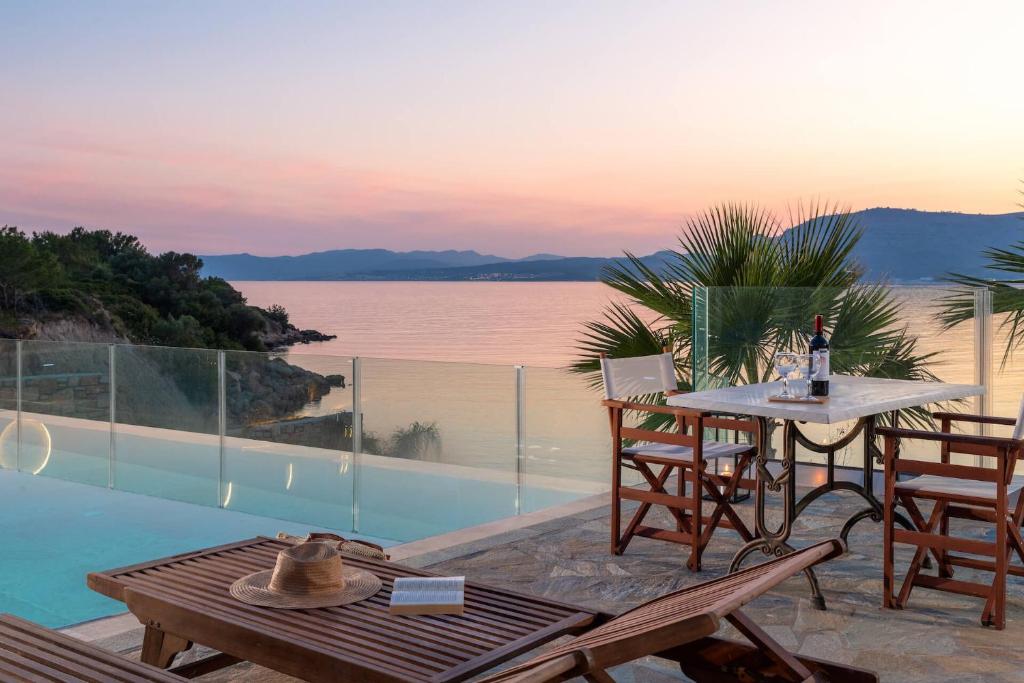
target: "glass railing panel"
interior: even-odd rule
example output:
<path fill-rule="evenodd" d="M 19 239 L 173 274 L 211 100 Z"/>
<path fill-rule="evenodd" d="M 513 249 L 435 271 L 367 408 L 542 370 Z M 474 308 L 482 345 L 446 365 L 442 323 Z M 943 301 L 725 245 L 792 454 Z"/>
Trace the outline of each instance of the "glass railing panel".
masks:
<path fill-rule="evenodd" d="M 107 486 L 109 475 L 111 376 L 109 345 L 102 344 L 44 341 L 23 341 L 22 346 L 22 402 L 20 452 L 20 471 L 84 483 Z"/>
<path fill-rule="evenodd" d="M 973 329 L 969 324 L 945 331 L 939 316 L 945 289 L 929 286 L 893 286 L 870 284 L 847 289 L 715 287 L 707 289 L 707 365 L 710 384 L 723 386 L 779 380 L 770 363 L 776 350 L 806 352 L 815 313 L 826 316 L 826 332 L 832 344 L 831 361 L 833 373 L 919 379 L 933 378 L 943 382 L 974 383 L 974 350 Z M 801 429 L 816 442 L 833 442 L 847 434 L 855 422 L 832 425 L 801 425 Z M 862 461 L 861 447 L 858 441 L 837 453 L 837 464 L 857 467 Z M 935 445 L 919 441 L 909 446 L 917 456 L 938 457 Z M 801 461 L 823 462 L 825 457 L 798 449 Z M 781 450 L 781 430 L 773 431 L 772 450 L 776 456 Z M 957 404 L 924 408 L 973 409 L 969 400 Z M 913 415 L 904 415 L 904 425 L 913 421 Z"/>
<path fill-rule="evenodd" d="M 362 533 L 400 540 L 421 538 L 514 515 L 516 450 L 515 375 L 514 367 L 362 358 L 360 362 L 359 390 L 362 413 L 362 453 L 359 457 L 357 484 L 357 530 Z"/>
<path fill-rule="evenodd" d="M 218 431 L 218 379 L 217 352 L 212 350 L 140 346 L 116 346 L 114 359 L 115 393 L 114 484 L 117 489 L 207 505 L 217 505 L 219 500 L 220 442 Z"/>
<path fill-rule="evenodd" d="M 524 436 L 523 441 L 521 506 L 524 513 L 568 502 L 608 490 L 610 485 L 611 443 L 607 409 L 601 406 L 602 395 L 599 389 L 588 384 L 588 378 L 557 368 L 528 367 L 524 369 Z M 627 471 L 628 484 L 636 477 L 632 471 Z"/>
<path fill-rule="evenodd" d="M 0 469 L 17 469 L 18 452 L 17 393 L 17 352 L 18 344 L 16 340 L 0 339 Z"/>
<path fill-rule="evenodd" d="M 329 356 L 225 352 L 225 420 L 223 501 L 228 509 L 307 524 L 313 529 L 328 529 L 348 533 L 352 528 L 353 459 L 352 455 L 353 425 L 353 378 L 351 358 Z"/>
<path fill-rule="evenodd" d="M 1021 402 L 1024 397 L 1024 345 L 1015 347 L 1011 343 L 1009 354 L 1007 350 L 1012 330 L 1012 323 L 1006 314 L 998 314 L 994 316 L 993 335 L 993 365 L 991 411 L 993 415 L 1017 418 L 1021 409 Z M 1010 436 L 1014 428 L 1002 426 L 991 426 L 988 433 L 997 436 Z M 1024 466 L 1018 466 L 1018 475 L 1024 471 Z"/>

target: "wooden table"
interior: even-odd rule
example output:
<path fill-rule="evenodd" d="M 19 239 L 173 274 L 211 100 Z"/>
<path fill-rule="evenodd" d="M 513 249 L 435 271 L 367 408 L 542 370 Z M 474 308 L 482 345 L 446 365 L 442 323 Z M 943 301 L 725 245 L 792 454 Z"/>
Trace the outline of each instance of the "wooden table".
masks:
<path fill-rule="evenodd" d="M 245 660 L 309 681 L 461 681 L 561 635 L 578 633 L 606 617 L 594 611 L 467 581 L 464 615 L 397 616 L 387 613 L 393 579 L 398 576 L 432 576 L 427 572 L 391 563 L 345 555 L 345 563 L 373 572 L 383 580 L 383 590 L 366 601 L 340 607 L 300 610 L 282 610 L 246 605 L 229 596 L 228 586 L 243 575 L 273 567 L 277 555 L 287 544 L 276 539 L 258 538 L 89 575 L 88 584 L 93 590 L 126 603 L 130 611 L 146 626 L 142 657 L 144 662 L 167 669 L 177 654 L 198 643 L 224 653 L 174 671 L 192 676 Z"/>
<path fill-rule="evenodd" d="M 875 428 L 880 415 L 891 412 L 894 425 L 900 410 L 945 401 L 983 395 L 982 386 L 833 375 L 830 379 L 830 397 L 825 404 L 778 403 L 767 400 L 781 391 L 781 383 L 777 382 L 732 387 L 675 395 L 668 398 L 669 405 L 701 410 L 754 416 L 760 423 L 758 451 L 755 461 L 757 481 L 755 509 L 755 539 L 743 546 L 734 557 L 730 571 L 736 570 L 746 557 L 757 551 L 770 556 L 780 556 L 793 550 L 788 543 L 796 518 L 815 500 L 829 491 L 846 490 L 858 493 L 868 505 L 850 517 L 844 525 L 840 536 L 845 540 L 854 525 L 867 517 L 881 523 L 883 512 L 882 502 L 874 494 L 874 463 L 882 464 L 882 453 L 875 443 Z M 796 489 L 796 444 L 813 452 L 826 455 L 827 481 L 797 500 Z M 835 477 L 835 453 L 852 443 L 861 433 L 863 437 L 862 483 L 837 481 Z M 851 420 L 858 421 L 846 435 L 833 443 L 815 443 L 800 430 L 798 423 L 834 424 Z M 769 422 L 774 419 L 784 420 L 783 449 L 780 474 L 773 476 L 768 468 L 770 437 Z M 765 516 L 768 493 L 783 495 L 783 521 L 777 529 L 767 527 Z M 824 601 L 812 570 L 807 570 L 814 604 L 824 610 Z M 915 529 L 901 514 L 897 520 L 908 529 Z"/>

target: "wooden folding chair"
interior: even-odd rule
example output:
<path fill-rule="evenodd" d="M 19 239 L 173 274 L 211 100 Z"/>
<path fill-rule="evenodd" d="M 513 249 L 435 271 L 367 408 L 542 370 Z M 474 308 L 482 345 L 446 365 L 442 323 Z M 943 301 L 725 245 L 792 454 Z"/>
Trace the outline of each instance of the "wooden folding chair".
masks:
<path fill-rule="evenodd" d="M 522 664 L 485 678 L 481 683 L 552 683 L 580 676 L 594 683 L 608 683 L 613 681 L 606 669 L 647 656 L 657 656 L 677 661 L 685 675 L 696 681 L 763 681 L 857 683 L 878 682 L 874 673 L 812 658 L 799 657 L 789 652 L 738 609 L 788 578 L 818 563 L 842 555 L 845 549 L 841 540 L 831 540 L 721 578 L 666 595 L 627 612 Z M 712 637 L 723 619 L 734 626 L 751 644 Z"/>
<path fill-rule="evenodd" d="M 657 355 L 612 359 L 602 356 L 601 363 L 605 395 L 603 405 L 608 407 L 613 448 L 612 469 L 611 554 L 622 554 L 635 535 L 677 542 L 692 547 L 687 564 L 691 571 L 700 571 L 702 553 L 718 526 L 735 529 L 745 543 L 751 541 L 753 536 L 730 502 L 738 488 L 753 488 L 756 482 L 742 477 L 755 453 L 757 422 L 717 416 L 709 413 L 636 401 L 658 394 L 672 395 L 678 393 L 672 354 L 667 352 Z M 674 416 L 678 432 L 669 432 L 626 426 L 623 418 L 626 411 Z M 752 434 L 751 444 L 731 443 L 703 440 L 704 430 L 713 428 Z M 643 524 L 653 505 L 664 506 L 676 521 L 674 530 Z M 621 483 L 623 468 L 636 470 L 643 478 L 650 490 L 641 490 Z M 736 459 L 732 473 L 712 473 L 707 470 L 708 461 L 718 458 Z M 621 528 L 621 505 L 623 499 L 639 501 L 639 505 L 623 532 Z M 705 493 L 715 506 L 710 516 L 702 513 L 702 499 Z M 676 492 L 668 493 L 666 485 L 672 473 L 677 473 Z"/>
<path fill-rule="evenodd" d="M 915 586 L 986 599 L 980 623 L 1000 629 L 1005 628 L 1006 575 L 1024 576 L 1024 540 L 1020 531 L 1024 518 L 1024 475 L 1014 475 L 1016 462 L 1024 456 L 1024 404 L 1023 400 L 1019 419 L 945 413 L 933 414 L 941 423 L 941 432 L 880 428 L 876 432 L 885 438 L 885 472 L 884 607 L 901 609 L 905 607 Z M 917 439 L 940 442 L 940 462 L 927 462 L 899 456 L 900 440 Z M 1010 438 L 953 434 L 950 429 L 954 422 L 1016 426 Z M 951 518 L 989 523 L 994 526 L 994 537 L 990 540 L 950 535 L 949 524 Z M 914 544 L 916 550 L 898 594 L 894 592 L 894 543 Z M 953 566 L 993 572 L 991 584 L 953 579 Z M 905 508 L 917 530 L 909 531 L 894 528 L 895 507 L 898 503 Z M 989 466 L 952 464 L 950 455 L 955 453 L 973 455 L 985 460 Z M 925 560 L 929 553 L 935 558 L 938 572 L 936 576 L 922 574 Z M 926 518 L 917 501 L 930 501 L 933 507 Z M 1021 565 L 1012 564 L 1014 554 L 1021 560 Z"/>

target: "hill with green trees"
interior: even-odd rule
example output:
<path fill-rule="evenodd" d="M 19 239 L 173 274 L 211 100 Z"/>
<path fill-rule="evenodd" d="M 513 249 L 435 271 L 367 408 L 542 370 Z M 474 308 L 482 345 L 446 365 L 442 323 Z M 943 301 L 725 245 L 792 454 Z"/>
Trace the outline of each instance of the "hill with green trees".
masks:
<path fill-rule="evenodd" d="M 15 227 L 0 227 L 0 337 L 41 338 L 64 338 L 69 341 L 126 341 L 143 344 L 259 351 L 298 342 L 330 338 L 315 331 L 299 330 L 289 323 L 287 312 L 280 305 L 264 309 L 249 305 L 241 294 L 222 278 L 201 276 L 203 261 L 193 254 L 169 252 L 153 256 L 134 235 L 76 228 L 66 234 L 43 232 L 29 236 Z"/>

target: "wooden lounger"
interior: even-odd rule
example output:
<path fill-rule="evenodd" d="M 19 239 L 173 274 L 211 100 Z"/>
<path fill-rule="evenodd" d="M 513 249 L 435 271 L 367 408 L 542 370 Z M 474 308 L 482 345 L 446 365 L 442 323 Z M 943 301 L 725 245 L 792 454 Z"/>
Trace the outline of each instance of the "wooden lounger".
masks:
<path fill-rule="evenodd" d="M 198 643 L 225 653 L 221 661 L 203 660 L 193 665 L 205 671 L 243 659 L 308 681 L 389 683 L 465 681 L 566 634 L 579 636 L 523 664 L 492 676 L 491 681 L 559 681 L 578 676 L 604 683 L 612 680 L 604 670 L 652 654 L 678 661 L 686 675 L 698 681 L 834 681 L 838 683 L 876 683 L 875 674 L 835 664 L 791 655 L 738 609 L 800 571 L 845 552 L 841 541 L 828 541 L 745 570 L 659 598 L 618 617 L 467 581 L 465 615 L 395 616 L 386 609 L 394 576 L 423 575 L 427 572 L 384 562 L 346 555 L 346 562 L 374 572 L 384 580 L 384 590 L 369 600 L 341 607 L 304 610 L 277 610 L 246 605 L 231 598 L 226 588 L 239 576 L 272 566 L 283 542 L 260 538 L 111 571 L 89 574 L 89 586 L 123 602 L 146 627 L 143 661 L 169 668 L 176 654 Z M 713 638 L 722 618 L 733 624 L 753 645 Z"/>
<path fill-rule="evenodd" d="M 464 615 L 399 616 L 388 613 L 392 580 L 399 576 L 431 576 L 429 572 L 383 561 L 345 554 L 345 563 L 374 573 L 383 580 L 384 590 L 368 600 L 346 606 L 304 610 L 278 610 L 245 604 L 232 598 L 227 589 L 239 576 L 273 567 L 279 551 L 290 545 L 278 539 L 257 538 L 87 576 L 91 588 L 126 603 L 129 609 L 145 626 L 142 661 L 167 669 L 177 654 L 197 643 L 226 654 L 194 663 L 203 672 L 244 659 L 307 681 L 409 682 L 414 681 L 463 681 L 562 636 L 579 634 L 603 618 L 593 610 L 467 581 Z"/>
<path fill-rule="evenodd" d="M 697 681 L 757 681 L 878 683 L 874 673 L 820 660 L 794 656 L 738 609 L 790 577 L 818 563 L 845 553 L 842 541 L 834 540 L 818 544 L 775 560 L 661 597 L 627 612 L 596 628 L 529 661 L 484 679 L 488 683 L 543 683 L 561 681 L 580 676 L 594 683 L 614 683 L 606 669 L 647 656 L 658 656 L 679 662 L 684 674 Z M 750 641 L 752 645 L 711 637 L 719 628 L 721 619 L 728 621 Z"/>
<path fill-rule="evenodd" d="M 163 670 L 126 659 L 109 652 L 11 615 L 0 615 L 0 681 L 34 683 L 54 682 L 69 683 L 181 683 L 184 679 Z"/>

